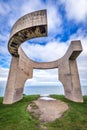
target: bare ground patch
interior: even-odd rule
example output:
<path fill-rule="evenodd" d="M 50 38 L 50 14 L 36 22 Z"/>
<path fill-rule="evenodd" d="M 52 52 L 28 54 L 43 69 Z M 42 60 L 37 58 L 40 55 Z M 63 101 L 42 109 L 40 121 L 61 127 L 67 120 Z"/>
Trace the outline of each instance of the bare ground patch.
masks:
<path fill-rule="evenodd" d="M 55 120 L 56 119 L 61 117 L 65 111 L 67 111 L 69 107 L 68 106 L 65 102 L 58 100 L 48 97 L 48 101 L 46 97 L 46 99 L 42 98 L 40 98 L 37 100 L 28 105 L 27 110 L 32 113 L 33 116 L 37 118 L 38 117 L 41 123 L 46 122 L 51 122 Z"/>

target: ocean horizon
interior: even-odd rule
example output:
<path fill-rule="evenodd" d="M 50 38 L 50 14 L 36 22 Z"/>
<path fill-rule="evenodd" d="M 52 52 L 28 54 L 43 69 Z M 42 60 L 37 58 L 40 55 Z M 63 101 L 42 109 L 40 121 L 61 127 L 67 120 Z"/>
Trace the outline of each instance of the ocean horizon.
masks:
<path fill-rule="evenodd" d="M 53 86 L 49 85 L 39 86 L 40 85 L 36 86 L 35 85 L 31 86 L 25 86 L 24 89 L 23 94 L 28 95 L 46 95 L 55 94 L 60 95 L 64 95 L 64 90 L 63 86 L 59 86 L 51 85 Z M 82 95 L 87 95 L 87 86 L 83 86 L 81 87 L 82 93 Z M 5 92 L 5 88 L 7 87 L 0 87 L 0 97 L 3 97 Z"/>

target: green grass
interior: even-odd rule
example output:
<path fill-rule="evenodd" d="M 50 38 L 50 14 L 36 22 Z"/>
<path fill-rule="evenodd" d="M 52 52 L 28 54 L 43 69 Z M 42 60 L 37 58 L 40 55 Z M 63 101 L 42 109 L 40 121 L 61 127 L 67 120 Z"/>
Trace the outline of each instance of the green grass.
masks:
<path fill-rule="evenodd" d="M 40 96 L 36 96 L 32 95 L 34 96 L 26 96 L 23 98 L 24 99 L 14 104 L 10 105 L 3 105 L 2 102 L 2 98 L 0 98 L 0 130 L 38 130 L 39 121 L 32 118 L 28 111 L 26 109 L 29 103 L 31 103 L 31 101 L 35 100 Z"/>
<path fill-rule="evenodd" d="M 52 95 L 53 98 L 59 99 L 65 102 L 69 105 L 69 110 L 66 112 L 64 114 L 60 119 L 58 119 L 52 123 L 47 124 L 48 130 L 87 130 L 87 96 L 84 96 L 84 103 L 76 103 L 68 100 L 63 97 L 65 96 Z"/>
<path fill-rule="evenodd" d="M 41 130 L 39 126 L 40 124 L 39 120 L 38 119 L 31 116 L 31 115 L 26 109 L 29 103 L 31 104 L 32 101 L 37 99 L 40 96 L 31 95 L 33 96 L 24 96 L 24 98 L 20 101 L 14 104 L 10 105 L 3 105 L 2 102 L 2 98 L 0 98 L 0 130 Z M 84 96 L 84 103 L 76 103 L 68 100 L 63 97 L 65 96 L 53 95 L 51 96 L 57 99 L 59 99 L 65 102 L 69 105 L 69 109 L 68 111 L 64 113 L 64 115 L 60 118 L 51 123 L 48 123 L 44 124 L 48 129 L 49 130 L 87 130 L 87 96 Z"/>

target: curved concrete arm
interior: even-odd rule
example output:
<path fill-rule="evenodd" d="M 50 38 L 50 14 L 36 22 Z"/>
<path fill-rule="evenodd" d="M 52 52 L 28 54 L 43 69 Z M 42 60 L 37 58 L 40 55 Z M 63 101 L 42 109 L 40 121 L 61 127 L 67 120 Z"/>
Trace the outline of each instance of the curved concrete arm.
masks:
<path fill-rule="evenodd" d="M 82 51 L 82 46 L 80 41 L 79 40 L 77 41 L 72 41 L 67 51 L 63 57 L 55 61 L 49 62 L 44 62 L 40 63 L 42 62 L 37 62 L 33 61 L 29 58 L 27 57 L 25 53 L 20 46 L 19 51 L 19 57 L 20 55 L 19 62 L 19 66 L 22 66 L 22 64 L 25 64 L 25 67 L 24 67 L 26 70 L 26 63 L 28 67 L 29 66 L 32 66 L 32 68 L 37 69 L 49 69 L 58 68 L 62 62 L 63 65 L 66 61 L 73 60 L 75 60 L 77 57 Z"/>
<path fill-rule="evenodd" d="M 32 38 L 38 37 L 42 37 L 47 36 L 47 19 L 46 10 L 39 10 L 41 11 L 36 11 L 32 13 L 30 13 L 20 18 L 14 25 L 11 32 L 10 39 L 8 45 L 8 49 L 11 54 L 16 57 L 20 56 L 18 54 L 18 48 L 23 42 Z"/>

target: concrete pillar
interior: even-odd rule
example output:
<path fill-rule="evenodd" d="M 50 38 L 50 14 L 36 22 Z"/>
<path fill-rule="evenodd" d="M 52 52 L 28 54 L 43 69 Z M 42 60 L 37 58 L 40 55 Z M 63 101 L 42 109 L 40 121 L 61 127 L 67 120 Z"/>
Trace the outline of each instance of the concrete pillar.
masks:
<path fill-rule="evenodd" d="M 76 60 L 77 56 L 79 55 L 82 50 L 81 44 L 80 41 L 76 41 L 72 42 L 67 52 L 64 56 L 64 57 L 59 60 L 59 79 L 62 83 L 64 87 L 65 95 L 66 98 L 73 101 L 78 102 L 83 102 L 82 92 L 81 89 L 79 77 L 77 65 Z"/>
<path fill-rule="evenodd" d="M 23 98 L 23 93 L 24 85 L 25 81 L 30 77 L 23 71 L 24 70 L 20 68 L 19 63 L 19 58 L 17 57 L 12 57 L 11 65 L 9 73 L 8 80 L 5 92 L 4 101 L 3 99 L 3 104 L 11 104 L 17 101 L 18 101 Z"/>
<path fill-rule="evenodd" d="M 59 67 L 59 79 L 62 83 L 64 87 L 65 95 L 66 98 L 73 101 L 78 102 L 83 102 L 83 99 L 81 89 L 79 77 L 77 67 L 76 62 L 77 61 L 73 60 L 74 61 L 70 60 L 66 62 L 62 61 Z"/>

